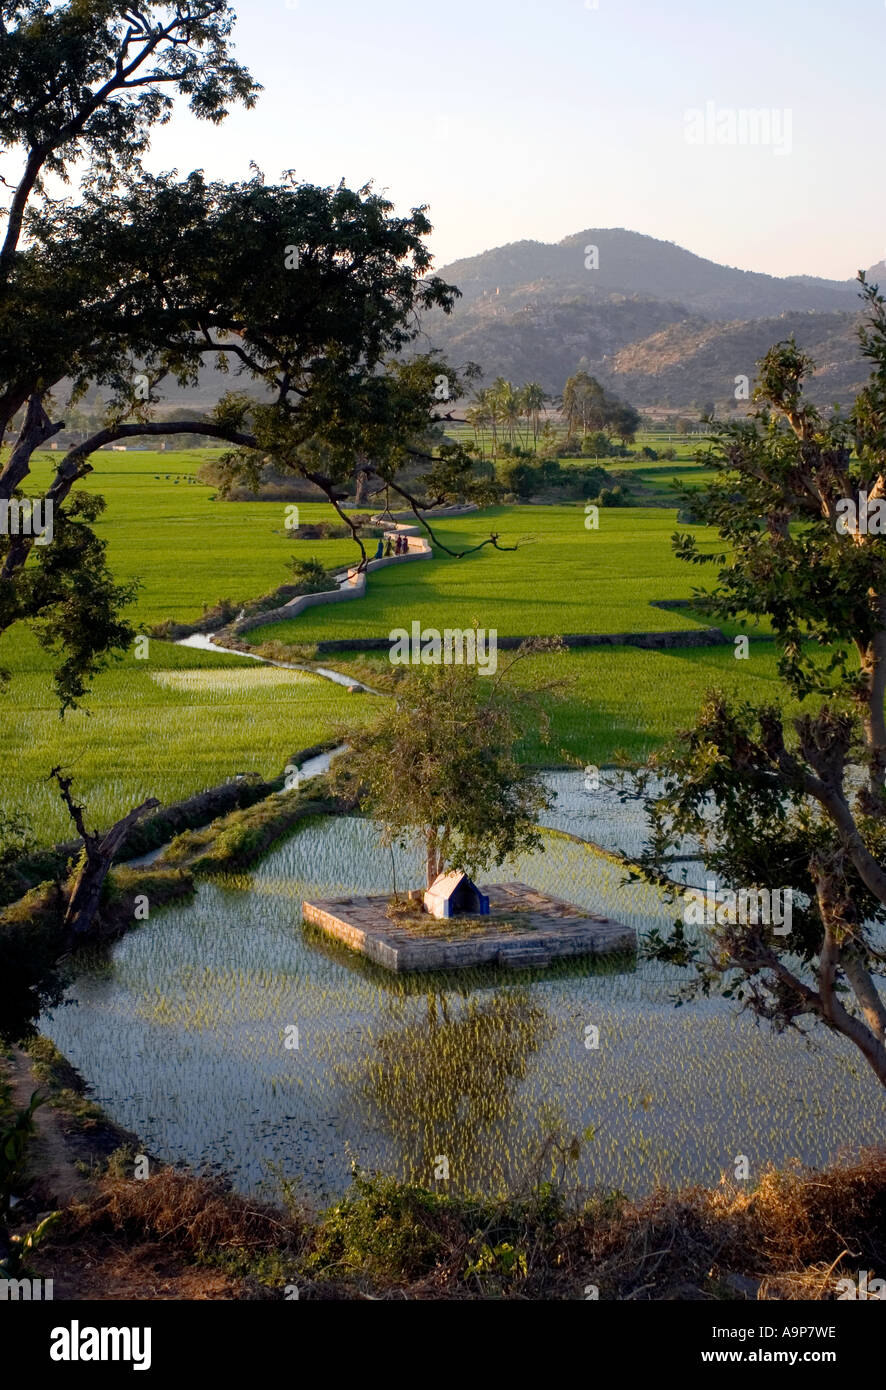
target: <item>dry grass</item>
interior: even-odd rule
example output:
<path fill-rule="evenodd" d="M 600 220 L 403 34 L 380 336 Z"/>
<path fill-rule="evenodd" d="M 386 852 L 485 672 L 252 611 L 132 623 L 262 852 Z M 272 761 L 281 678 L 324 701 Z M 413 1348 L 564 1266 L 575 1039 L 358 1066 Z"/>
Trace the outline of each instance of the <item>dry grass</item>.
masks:
<path fill-rule="evenodd" d="M 85 1245 L 94 1251 L 104 1238 L 117 1254 L 123 1247 L 132 1254 L 142 1247 L 162 1251 L 180 1263 L 219 1269 L 244 1283 L 240 1297 L 254 1297 L 264 1287 L 280 1287 L 291 1277 L 307 1241 L 308 1229 L 303 1216 L 238 1196 L 217 1179 L 198 1177 L 167 1167 L 144 1179 L 110 1175 L 99 1180 L 93 1196 L 68 1208 L 52 1244 L 65 1249 Z M 51 1247 L 45 1253 L 52 1264 Z"/>
<path fill-rule="evenodd" d="M 284 1281 L 293 1278 L 310 1298 L 351 1297 L 578 1299 L 592 1283 L 603 1300 L 833 1299 L 838 1278 L 868 1269 L 881 1276 L 886 1268 L 886 1150 L 876 1150 L 825 1172 L 768 1173 L 751 1193 L 730 1188 L 659 1191 L 637 1205 L 615 1197 L 595 1200 L 579 1212 L 565 1213 L 550 1190 L 502 1202 L 454 1200 L 385 1179 L 363 1179 L 349 1198 L 318 1219 L 258 1204 L 226 1191 L 221 1183 L 166 1169 L 144 1181 L 108 1176 L 90 1201 L 69 1208 L 54 1245 L 96 1250 L 96 1238 L 105 1237 L 115 1252 L 159 1249 L 189 1265 L 221 1269 L 241 1282 L 220 1297 L 279 1296 Z"/>
<path fill-rule="evenodd" d="M 487 934 L 491 931 L 521 933 L 537 930 L 529 913 L 490 914 L 485 916 L 458 915 L 452 918 L 437 918 L 427 912 L 419 901 L 400 898 L 390 901 L 386 909 L 386 916 L 398 926 L 405 928 L 413 935 L 423 937 L 440 937 L 451 939 Z"/>
<path fill-rule="evenodd" d="M 692 1188 L 678 1193 L 660 1190 L 638 1204 L 625 1204 L 601 1221 L 592 1208 L 564 1223 L 553 1262 L 586 1275 L 599 1286 L 601 1298 L 655 1299 L 754 1296 L 758 1298 L 834 1299 L 837 1278 L 868 1268 L 881 1276 L 886 1270 L 886 1150 L 874 1149 L 823 1172 L 769 1171 L 749 1193 L 728 1185 L 717 1189 Z"/>

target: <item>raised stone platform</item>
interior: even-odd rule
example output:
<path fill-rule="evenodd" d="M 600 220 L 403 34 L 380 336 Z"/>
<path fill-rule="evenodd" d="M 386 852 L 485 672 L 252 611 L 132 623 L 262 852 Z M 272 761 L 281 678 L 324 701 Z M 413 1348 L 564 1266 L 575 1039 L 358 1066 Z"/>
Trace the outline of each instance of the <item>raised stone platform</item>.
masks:
<path fill-rule="evenodd" d="M 394 972 L 448 970 L 493 965 L 509 968 L 546 967 L 553 959 L 630 953 L 636 950 L 635 930 L 593 913 L 515 881 L 503 884 L 483 886 L 481 891 L 490 897 L 490 916 L 467 920 L 463 918 L 437 919 L 428 914 L 396 919 L 387 916 L 388 895 L 343 897 L 303 903 L 303 919 L 382 966 Z"/>

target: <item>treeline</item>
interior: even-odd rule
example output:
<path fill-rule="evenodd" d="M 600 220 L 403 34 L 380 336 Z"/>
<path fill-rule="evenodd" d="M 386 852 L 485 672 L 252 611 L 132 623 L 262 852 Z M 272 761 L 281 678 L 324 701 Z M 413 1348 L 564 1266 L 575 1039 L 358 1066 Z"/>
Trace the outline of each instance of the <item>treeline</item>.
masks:
<path fill-rule="evenodd" d="M 635 408 L 609 392 L 585 371 L 579 371 L 568 379 L 560 396 L 549 396 L 538 382 L 533 381 L 517 386 L 500 376 L 490 386 L 477 391 L 465 414 L 466 421 L 472 427 L 479 451 L 484 457 L 488 441 L 491 458 L 521 450 L 553 458 L 564 455 L 563 444 L 571 447 L 564 453 L 610 455 L 613 438 L 620 440 L 622 448 L 633 442 L 641 423 L 640 414 Z M 549 407 L 558 419 L 547 413 Z"/>

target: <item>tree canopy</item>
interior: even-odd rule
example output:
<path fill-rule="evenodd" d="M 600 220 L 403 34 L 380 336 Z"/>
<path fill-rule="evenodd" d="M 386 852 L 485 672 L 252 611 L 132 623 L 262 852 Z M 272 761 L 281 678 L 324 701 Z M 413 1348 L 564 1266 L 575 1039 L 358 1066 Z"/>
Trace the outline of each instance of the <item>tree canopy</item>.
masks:
<path fill-rule="evenodd" d="M 74 492 L 101 446 L 136 436 L 201 435 L 229 444 L 222 481 L 252 480 L 266 461 L 315 483 L 337 508 L 357 472 L 379 477 L 415 509 L 459 496 L 488 501 L 496 490 L 462 447 L 441 441 L 437 403 L 458 395 L 476 370 L 469 363 L 461 374 L 430 353 L 407 362 L 396 355 L 419 334 L 421 311 L 436 306 L 448 312 L 458 292 L 430 273 L 425 207 L 401 217 L 373 188 L 313 187 L 288 175 L 270 185 L 259 171 L 237 184 L 207 182 L 201 174 L 151 176 L 140 165 L 153 126 L 170 118 L 174 94 L 187 97 L 197 116 L 219 122 L 234 100 L 251 106 L 259 89 L 228 47 L 233 16 L 224 0 L 125 8 L 100 0 L 58 6 L 0 1 L 0 155 L 21 158 L 22 172 L 0 224 L 0 440 L 16 418 L 18 433 L 0 470 L 0 503 L 22 498 L 33 454 L 64 428 L 54 396 L 69 390 L 72 405 L 97 383 L 109 396 L 106 425 L 63 454 L 44 500 L 54 507 L 55 542 L 42 548 L 27 534 L 0 535 L 0 633 L 17 620 L 32 621 L 45 645 L 64 651 L 55 675 L 63 709 L 77 701 L 109 651 L 126 646 L 133 635 L 123 615 L 133 587 L 115 584 L 91 524 L 103 509 L 100 497 Z M 159 418 L 157 406 L 164 379 L 190 386 L 210 361 L 237 375 L 213 409 L 190 420 Z M 84 170 L 77 197 L 53 197 L 48 180 L 69 181 L 79 160 Z"/>
<path fill-rule="evenodd" d="M 515 661 L 532 650 L 549 650 L 559 645 L 548 638 L 529 643 L 496 677 L 481 676 L 474 665 L 436 665 L 409 674 L 397 687 L 396 702 L 368 727 L 348 732 L 349 750 L 334 763 L 336 781 L 344 789 L 358 791 L 363 809 L 382 824 L 384 843 L 410 844 L 418 836 L 425 847 L 427 886 L 445 869 L 460 869 L 469 873 L 503 862 L 512 855 L 540 847 L 537 814 L 550 803 L 550 795 L 535 772 L 519 762 L 518 744 L 530 727 L 544 726 L 545 716 L 535 694 L 514 690 L 506 678 Z"/>
<path fill-rule="evenodd" d="M 719 919 L 709 935 L 693 936 L 679 922 L 668 940 L 653 933 L 652 954 L 696 969 L 690 991 L 719 989 L 780 1028 L 818 1021 L 852 1041 L 886 1085 L 886 1008 L 875 983 L 886 971 L 878 928 L 886 919 L 886 760 L 886 536 L 859 524 L 863 494 L 874 499 L 886 496 L 886 300 L 860 276 L 867 315 L 860 346 L 872 365 L 870 379 L 849 413 L 824 415 L 806 401 L 804 386 L 813 366 L 791 340 L 774 346 L 761 363 L 755 411 L 746 419 L 721 426 L 711 455 L 722 471 L 706 497 L 692 502 L 696 517 L 717 527 L 727 548 L 709 553 L 692 533 L 675 536 L 675 551 L 689 562 L 717 566 L 717 586 L 700 601 L 720 617 L 767 618 L 775 632 L 785 693 L 808 698 L 803 713 L 789 722 L 780 707 L 735 705 L 713 692 L 684 742 L 650 769 L 662 779 L 648 798 L 653 834 L 644 869 L 667 885 L 670 852 L 688 836 L 698 844 L 705 863 L 728 886 L 795 892 L 791 934 L 780 936 L 770 924 Z M 857 523 L 844 524 L 851 507 Z"/>

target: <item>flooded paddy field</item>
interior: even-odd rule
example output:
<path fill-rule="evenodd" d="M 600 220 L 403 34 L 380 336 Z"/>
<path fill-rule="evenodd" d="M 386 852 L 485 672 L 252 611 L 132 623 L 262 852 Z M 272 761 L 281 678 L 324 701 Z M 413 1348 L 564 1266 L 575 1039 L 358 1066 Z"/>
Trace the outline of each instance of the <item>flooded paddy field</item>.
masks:
<path fill-rule="evenodd" d="M 550 1175 L 549 1140 L 579 1138 L 580 1156 L 570 1167 L 570 1180 L 583 1189 L 606 1186 L 639 1196 L 661 1183 L 717 1183 L 746 1154 L 752 1179 L 769 1163 L 825 1163 L 838 1153 L 842 1134 L 875 1141 L 881 1089 L 849 1045 L 818 1030 L 810 1041 L 793 1032 L 777 1038 L 724 1000 L 672 1005 L 682 972 L 640 960 L 565 964 L 534 974 L 492 972 L 405 978 L 390 975 L 301 925 L 301 902 L 310 896 L 390 892 L 392 866 L 369 821 L 331 817 L 305 826 L 249 874 L 202 883 L 193 902 L 161 909 L 100 957 L 84 960 L 70 994 L 72 1001 L 40 1025 L 81 1072 L 113 1119 L 139 1134 L 148 1153 L 226 1175 L 243 1191 L 273 1193 L 280 1177 L 295 1179 L 312 1202 L 328 1202 L 348 1186 L 352 1163 L 433 1185 L 442 1156 L 448 1163 L 450 1191 L 513 1189 Z M 579 773 L 551 776 L 559 795 L 542 853 L 522 857 L 484 877 L 488 882 L 516 878 L 643 931 L 672 921 L 677 910 L 646 885 L 624 885 L 620 866 L 556 830 L 635 852 L 643 835 L 637 807 L 620 805 L 609 778 L 591 798 Z M 419 855 L 398 851 L 394 866 L 400 890 L 421 882 Z"/>

